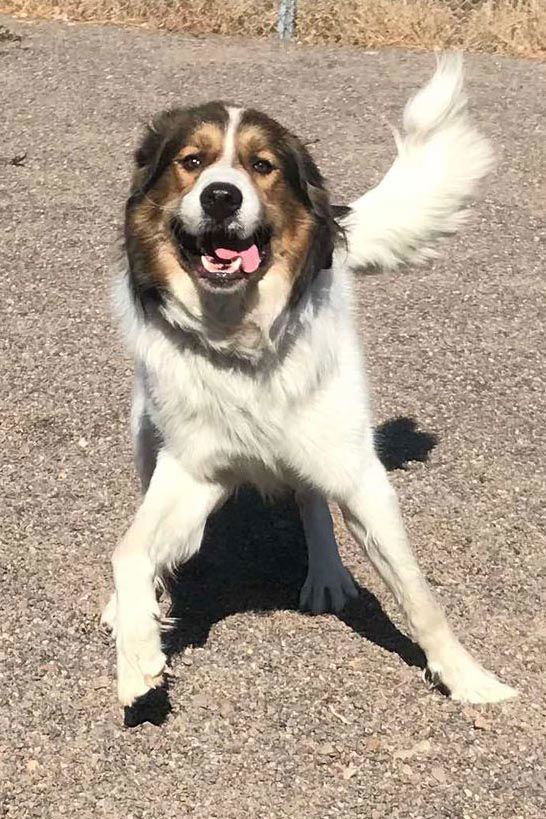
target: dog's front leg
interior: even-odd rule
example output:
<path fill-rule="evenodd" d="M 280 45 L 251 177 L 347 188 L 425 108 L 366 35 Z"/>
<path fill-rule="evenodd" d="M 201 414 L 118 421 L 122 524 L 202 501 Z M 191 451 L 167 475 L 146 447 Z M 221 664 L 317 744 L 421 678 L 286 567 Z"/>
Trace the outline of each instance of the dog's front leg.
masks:
<path fill-rule="evenodd" d="M 465 702 L 496 702 L 512 697 L 516 692 L 480 666 L 462 646 L 452 632 L 441 607 L 436 601 L 407 540 L 399 511 L 396 495 L 381 464 L 374 455 L 370 455 L 359 477 L 358 484 L 340 502 L 345 520 L 353 536 L 365 551 L 375 568 L 394 594 L 406 615 L 412 634 L 426 654 L 428 666 L 434 677 L 448 688 L 453 699 Z"/>
<path fill-rule="evenodd" d="M 155 592 L 155 582 L 164 570 L 171 568 L 177 563 L 188 559 L 199 549 L 205 524 L 208 516 L 224 497 L 224 490 L 221 486 L 196 480 L 167 451 L 161 450 L 158 455 L 156 467 L 141 505 L 130 527 L 115 551 L 112 558 L 116 597 L 109 604 L 103 618 L 111 625 L 116 635 L 118 696 L 121 703 L 128 706 L 150 689 L 161 683 L 166 659 L 161 647 L 161 633 L 160 614 Z"/>
<path fill-rule="evenodd" d="M 359 596 L 354 581 L 342 562 L 334 533 L 332 517 L 325 498 L 313 488 L 296 491 L 296 498 L 305 534 L 308 554 L 308 572 L 300 594 L 300 609 L 309 610 L 316 614 L 326 611 L 339 612 L 350 599 Z"/>

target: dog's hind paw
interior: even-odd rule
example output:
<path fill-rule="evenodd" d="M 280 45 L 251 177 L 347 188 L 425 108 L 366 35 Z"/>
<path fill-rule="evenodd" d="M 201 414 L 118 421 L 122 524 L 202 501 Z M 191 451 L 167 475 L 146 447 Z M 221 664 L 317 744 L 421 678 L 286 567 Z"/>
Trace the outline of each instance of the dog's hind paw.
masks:
<path fill-rule="evenodd" d="M 326 612 L 340 612 L 350 600 L 358 597 L 358 591 L 351 575 L 347 569 L 341 564 L 317 573 L 309 572 L 300 593 L 299 606 L 302 611 L 311 611 L 314 615 Z"/>

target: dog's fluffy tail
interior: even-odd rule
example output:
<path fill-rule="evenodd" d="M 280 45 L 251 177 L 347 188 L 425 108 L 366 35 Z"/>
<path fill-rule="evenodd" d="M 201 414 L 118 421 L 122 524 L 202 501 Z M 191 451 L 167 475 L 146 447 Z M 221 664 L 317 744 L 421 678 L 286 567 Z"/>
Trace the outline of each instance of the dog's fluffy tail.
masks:
<path fill-rule="evenodd" d="M 437 69 L 431 80 L 407 104 L 403 117 L 404 135 L 395 134 L 398 156 L 380 184 L 353 203 L 349 212 L 341 221 L 347 235 L 348 262 L 351 268 L 360 269 L 372 266 L 392 268 L 403 262 L 420 262 L 436 255 L 433 244 L 440 236 L 458 231 L 466 216 L 465 203 L 479 181 L 492 166 L 492 152 L 488 142 L 469 122 L 466 109 L 466 97 L 463 90 L 463 68 L 460 54 L 439 58 Z"/>

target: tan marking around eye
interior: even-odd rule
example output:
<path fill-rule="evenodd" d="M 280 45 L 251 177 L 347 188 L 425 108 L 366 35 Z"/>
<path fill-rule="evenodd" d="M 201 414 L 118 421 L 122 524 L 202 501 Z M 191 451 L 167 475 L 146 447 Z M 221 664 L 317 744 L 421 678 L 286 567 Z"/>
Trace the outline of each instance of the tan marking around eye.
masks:
<path fill-rule="evenodd" d="M 274 153 L 267 149 L 263 149 L 254 152 L 250 158 L 252 159 L 254 158 L 269 161 L 276 169 L 278 166 L 278 161 Z"/>
<path fill-rule="evenodd" d="M 270 146 L 268 134 L 257 125 L 248 125 L 242 127 L 237 136 L 236 148 L 240 164 L 251 176 L 254 184 L 265 205 L 277 184 L 281 179 L 281 174 L 277 157 Z M 273 165 L 274 169 L 270 174 L 261 175 L 252 170 L 252 162 L 256 159 L 263 159 L 268 161 Z"/>
<path fill-rule="evenodd" d="M 177 158 L 182 159 L 188 156 L 199 153 L 201 149 L 196 144 L 192 144 L 186 146 L 178 153 Z"/>
<path fill-rule="evenodd" d="M 242 127 L 238 132 L 236 141 L 237 153 L 242 164 L 247 164 L 252 157 L 258 155 L 269 160 L 275 164 L 275 156 L 270 147 L 267 133 L 258 126 L 254 125 L 248 125 Z"/>
<path fill-rule="evenodd" d="M 178 192 L 188 193 L 203 169 L 217 160 L 222 152 L 225 134 L 219 126 L 212 123 L 203 123 L 191 134 L 186 145 L 182 147 L 175 159 L 180 160 L 197 153 L 202 159 L 202 166 L 194 170 L 187 170 L 179 163 L 174 163 L 174 176 Z"/>
<path fill-rule="evenodd" d="M 225 136 L 223 129 L 215 123 L 201 123 L 189 137 L 187 143 L 182 149 L 178 155 L 182 157 L 194 153 L 206 153 L 210 161 L 214 161 L 220 154 L 222 150 Z"/>
<path fill-rule="evenodd" d="M 182 147 L 175 159 L 180 160 L 197 153 L 202 159 L 202 166 L 194 170 L 187 170 L 178 162 L 174 162 L 174 178 L 175 190 L 179 193 L 188 193 L 203 169 L 217 160 L 222 151 L 225 134 L 220 127 L 212 123 L 203 123 L 191 134 L 187 144 Z"/>

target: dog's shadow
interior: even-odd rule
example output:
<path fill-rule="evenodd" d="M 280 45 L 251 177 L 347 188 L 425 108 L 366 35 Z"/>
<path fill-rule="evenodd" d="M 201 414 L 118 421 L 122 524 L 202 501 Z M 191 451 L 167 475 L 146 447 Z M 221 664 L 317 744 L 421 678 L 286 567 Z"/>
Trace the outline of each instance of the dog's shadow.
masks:
<path fill-rule="evenodd" d="M 291 497 L 274 504 L 265 504 L 254 490 L 244 489 L 208 520 L 202 546 L 198 554 L 180 569 L 169 589 L 172 600 L 170 615 L 176 619 L 176 626 L 166 637 L 168 654 L 172 657 L 190 646 L 199 647 L 205 644 L 212 626 L 232 614 L 249 611 L 298 610 L 298 597 L 307 572 L 306 545 L 297 509 Z M 409 665 L 425 668 L 425 658 L 420 648 L 397 629 L 385 613 L 376 597 L 363 587 L 358 586 L 359 598 L 350 602 L 337 617 L 364 638 L 398 655 Z M 384 423 L 376 429 L 376 445 L 379 456 L 387 469 L 403 469 L 409 461 L 426 461 L 431 450 L 437 443 L 435 435 L 418 431 L 415 421 L 409 418 L 397 418 Z M 125 722 L 130 726 L 146 721 L 161 724 L 170 710 L 167 691 L 160 688 L 126 711 Z"/>

